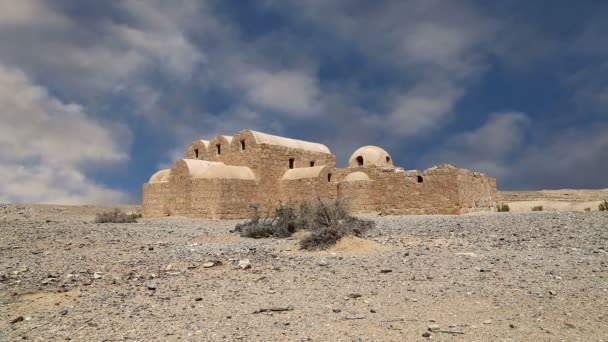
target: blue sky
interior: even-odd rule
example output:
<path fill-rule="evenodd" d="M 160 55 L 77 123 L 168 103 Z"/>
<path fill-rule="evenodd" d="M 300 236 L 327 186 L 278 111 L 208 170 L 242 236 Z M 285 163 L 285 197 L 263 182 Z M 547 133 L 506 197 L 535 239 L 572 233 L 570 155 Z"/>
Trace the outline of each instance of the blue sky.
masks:
<path fill-rule="evenodd" d="M 347 0 L 173 1 L 152 0 L 84 1 L 80 0 L 0 1 L 0 176 L 5 181 L 0 190 L 0 202 L 91 203 L 134 203 L 140 200 L 141 186 L 153 173 L 183 155 L 190 141 L 249 129 L 326 144 L 338 158 L 338 166 L 344 166 L 350 154 L 359 146 L 371 144 L 386 148 L 397 164 L 409 169 L 424 169 L 437 164 L 450 163 L 497 177 L 499 189 L 608 188 L 608 1 L 468 1 L 453 0 L 385 1 Z"/>

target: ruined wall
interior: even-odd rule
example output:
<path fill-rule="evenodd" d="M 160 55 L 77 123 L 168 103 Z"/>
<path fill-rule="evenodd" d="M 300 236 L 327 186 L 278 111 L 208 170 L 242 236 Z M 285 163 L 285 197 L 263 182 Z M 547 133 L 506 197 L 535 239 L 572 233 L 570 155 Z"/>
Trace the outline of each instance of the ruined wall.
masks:
<path fill-rule="evenodd" d="M 329 175 L 333 172 L 333 167 L 327 166 L 315 166 L 317 167 L 299 168 L 286 171 L 279 183 L 280 193 L 279 201 L 282 203 L 298 203 L 302 201 L 333 200 L 337 198 L 337 187 L 335 182 L 331 182 Z"/>
<path fill-rule="evenodd" d="M 310 167 L 313 161 L 315 166 L 335 166 L 335 156 L 329 153 L 319 152 L 262 143 L 258 143 L 252 131 L 244 130 L 234 136 L 230 148 L 230 152 L 227 156 L 225 162 L 233 165 L 248 166 L 253 172 L 258 182 L 258 193 L 253 202 L 260 205 L 263 210 L 273 209 L 281 202 L 286 200 L 281 181 L 282 177 L 290 168 L 290 159 L 293 159 L 293 168 L 299 168 Z"/>
<path fill-rule="evenodd" d="M 335 158 L 324 145 L 274 136 L 247 130 L 243 130 L 232 137 L 220 135 L 208 142 L 201 140 L 194 141 L 189 147 L 186 155 L 193 159 L 179 159 L 171 169 L 158 171 L 143 188 L 143 206 L 146 217 L 177 215 L 221 219 L 250 217 L 252 211 L 251 204 L 259 204 L 262 211 L 273 211 L 280 203 L 297 202 L 310 199 L 340 199 L 345 202 L 353 213 L 376 213 L 388 215 L 417 214 L 456 214 L 493 209 L 496 204 L 496 179 L 446 164 L 423 171 L 407 171 L 392 165 L 392 160 L 386 151 L 374 146 L 367 146 L 357 150 L 351 157 L 349 168 L 335 168 Z M 363 166 L 359 166 L 358 156 L 362 158 Z"/>
<path fill-rule="evenodd" d="M 172 194 L 171 184 L 168 181 L 163 183 L 144 183 L 142 192 L 143 196 L 142 207 L 143 211 L 147 217 L 161 217 L 170 215 L 171 210 L 170 206 Z"/>
<path fill-rule="evenodd" d="M 256 182 L 251 180 L 229 179 L 217 179 L 196 179 L 192 180 L 191 191 L 191 206 L 186 216 L 216 219 L 232 219 L 250 217 L 252 212 L 251 204 L 255 202 L 255 197 L 257 193 L 257 187 Z"/>
<path fill-rule="evenodd" d="M 338 184 L 338 198 L 346 205 L 350 212 L 354 214 L 375 213 L 380 213 L 379 202 L 379 196 L 375 195 L 377 194 L 376 184 L 375 181 L 369 180 L 357 180 L 353 181 L 343 181 Z"/>
<path fill-rule="evenodd" d="M 380 172 L 377 180 L 378 184 L 379 194 L 385 194 L 379 198 L 382 215 L 383 214 L 395 215 L 400 214 L 459 214 L 458 197 L 458 193 L 456 185 L 456 178 L 454 174 L 448 170 L 439 169 L 422 172 L 415 171 L 411 172 L 396 171 L 396 172 Z"/>

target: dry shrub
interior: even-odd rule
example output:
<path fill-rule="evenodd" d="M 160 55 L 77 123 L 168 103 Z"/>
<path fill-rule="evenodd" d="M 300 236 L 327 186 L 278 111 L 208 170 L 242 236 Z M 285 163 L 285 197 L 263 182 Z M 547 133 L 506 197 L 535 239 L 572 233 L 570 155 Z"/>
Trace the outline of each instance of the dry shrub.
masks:
<path fill-rule="evenodd" d="M 510 210 L 510 208 L 508 204 L 499 204 L 497 207 L 497 211 L 500 212 L 509 212 Z"/>
<path fill-rule="evenodd" d="M 351 236 L 361 237 L 366 231 L 374 226 L 374 222 L 372 221 L 360 219 L 355 217 L 350 216 L 345 219 L 338 221 L 334 224 L 328 226 L 324 226 L 319 229 L 313 231 L 312 234 L 301 240 L 300 245 L 301 249 L 308 250 L 321 250 L 326 249 L 336 244 L 342 237 Z"/>
<path fill-rule="evenodd" d="M 533 211 L 543 211 L 543 206 L 535 206 L 530 209 Z"/>
<path fill-rule="evenodd" d="M 273 215 L 267 214 L 265 218 L 261 218 L 258 205 L 253 205 L 254 213 L 249 221 L 237 224 L 234 231 L 244 237 L 259 238 L 266 238 L 270 237 L 283 238 L 291 236 L 295 232 L 301 230 L 312 231 L 312 234 L 301 241 L 301 249 L 316 250 L 325 249 L 333 245 L 343 237 L 348 235 L 359 236 L 374 225 L 373 221 L 359 219 L 348 214 L 347 207 L 343 200 L 325 201 L 317 198 L 317 201 L 304 201 L 298 206 L 291 203 L 277 207 Z"/>
<path fill-rule="evenodd" d="M 142 213 L 131 213 L 127 214 L 117 208 L 113 211 L 109 211 L 100 213 L 97 213 L 95 221 L 97 223 L 133 223 L 137 222 L 137 219 L 142 217 Z"/>
<path fill-rule="evenodd" d="M 601 211 L 608 211 L 608 201 L 604 200 L 603 202 L 598 205 L 598 210 Z"/>

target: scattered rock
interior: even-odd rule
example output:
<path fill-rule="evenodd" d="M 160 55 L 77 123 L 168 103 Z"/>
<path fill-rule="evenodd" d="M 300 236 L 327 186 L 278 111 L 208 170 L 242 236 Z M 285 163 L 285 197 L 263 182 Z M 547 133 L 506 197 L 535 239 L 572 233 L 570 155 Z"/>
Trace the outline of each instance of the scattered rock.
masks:
<path fill-rule="evenodd" d="M 424 332 L 422 335 L 422 337 L 426 337 L 427 338 L 431 336 L 432 335 L 428 332 Z"/>
<path fill-rule="evenodd" d="M 17 322 L 21 322 L 25 319 L 24 318 L 23 316 L 19 316 L 17 317 L 10 322 L 12 324 L 19 323 Z"/>
<path fill-rule="evenodd" d="M 484 320 L 483 323 L 484 324 L 488 325 L 492 323 L 492 320 L 490 319 L 486 319 L 488 320 Z"/>
<path fill-rule="evenodd" d="M 62 310 L 59 312 L 59 315 L 65 316 L 66 314 L 67 316 L 68 310 L 66 309 Z"/>
<path fill-rule="evenodd" d="M 429 325 L 427 329 L 432 332 L 438 331 L 440 330 L 440 326 L 436 324 L 433 324 Z"/>
<path fill-rule="evenodd" d="M 202 267 L 205 268 L 210 268 L 216 265 L 215 262 L 206 262 L 202 264 Z"/>
<path fill-rule="evenodd" d="M 104 274 L 103 272 L 95 272 L 93 276 L 94 279 L 102 279 Z"/>
<path fill-rule="evenodd" d="M 201 297 L 196 297 L 194 300 L 198 302 L 198 301 L 202 301 L 204 299 Z"/>
<path fill-rule="evenodd" d="M 291 304 L 287 306 L 282 307 L 278 306 L 276 307 L 262 308 L 254 311 L 253 314 L 256 314 L 266 312 L 275 312 L 290 311 L 294 310 L 294 308 Z"/>
<path fill-rule="evenodd" d="M 252 267 L 249 259 L 244 259 L 239 261 L 238 266 L 242 269 L 248 269 Z"/>
<path fill-rule="evenodd" d="M 352 293 L 347 296 L 350 298 L 358 298 L 362 297 L 362 295 L 358 293 Z"/>
<path fill-rule="evenodd" d="M 150 282 L 146 284 L 147 289 L 152 290 L 156 290 L 157 288 L 157 284 L 154 282 Z"/>
<path fill-rule="evenodd" d="M 391 273 L 392 271 L 392 269 L 382 269 L 381 268 L 380 273 Z"/>

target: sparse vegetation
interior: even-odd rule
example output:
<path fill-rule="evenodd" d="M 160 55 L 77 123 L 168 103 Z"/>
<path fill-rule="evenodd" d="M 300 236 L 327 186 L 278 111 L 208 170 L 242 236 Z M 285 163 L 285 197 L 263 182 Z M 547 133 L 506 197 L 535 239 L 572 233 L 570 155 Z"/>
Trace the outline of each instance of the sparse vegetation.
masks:
<path fill-rule="evenodd" d="M 603 202 L 598 205 L 599 212 L 600 211 L 608 211 L 608 201 L 604 200 Z"/>
<path fill-rule="evenodd" d="M 498 204 L 497 209 L 498 212 L 509 212 L 510 210 L 510 208 L 508 204 Z"/>
<path fill-rule="evenodd" d="M 118 209 L 113 210 L 115 211 L 110 211 L 99 213 L 98 212 L 96 216 L 95 223 L 133 223 L 137 222 L 137 219 L 142 217 L 142 213 L 126 213 Z"/>
<path fill-rule="evenodd" d="M 530 209 L 533 211 L 543 211 L 543 206 L 535 206 Z"/>
<path fill-rule="evenodd" d="M 591 211 L 591 208 L 587 207 L 588 208 L 584 208 L 584 211 L 588 212 Z"/>
<path fill-rule="evenodd" d="M 360 236 L 375 224 L 371 221 L 360 219 L 349 215 L 344 201 L 324 201 L 319 199 L 313 202 L 302 202 L 299 206 L 291 204 L 282 205 L 275 209 L 274 214 L 261 218 L 258 205 L 253 205 L 254 214 L 250 220 L 236 225 L 235 229 L 242 237 L 261 238 L 273 237 L 280 238 L 285 238 L 300 230 L 308 230 L 312 233 L 301 241 L 300 248 L 307 250 L 320 250 L 325 249 L 333 245 L 343 237 L 348 235 Z"/>

